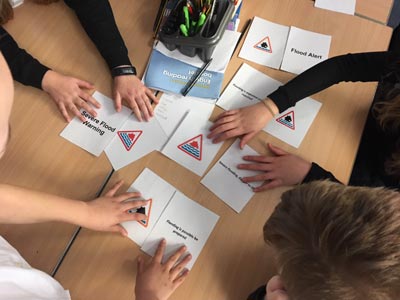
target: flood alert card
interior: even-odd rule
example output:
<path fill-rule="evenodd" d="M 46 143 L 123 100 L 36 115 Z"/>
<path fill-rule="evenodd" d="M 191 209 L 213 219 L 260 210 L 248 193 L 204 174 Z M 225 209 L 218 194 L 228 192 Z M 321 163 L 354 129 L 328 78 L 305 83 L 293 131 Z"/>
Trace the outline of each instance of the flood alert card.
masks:
<path fill-rule="evenodd" d="M 280 67 L 282 60 L 289 31 L 289 26 L 280 25 L 257 17 L 254 17 L 250 28 L 239 54 L 239 57 L 255 62 L 259 64 L 277 69 Z"/>
<path fill-rule="evenodd" d="M 175 161 L 196 174 L 202 176 L 213 159 L 222 145 L 222 143 L 217 144 L 213 144 L 211 140 L 206 137 L 209 133 L 209 129 L 212 125 L 207 116 L 203 114 L 199 114 L 195 111 L 190 111 L 186 116 L 161 152 L 171 159 Z"/>
<path fill-rule="evenodd" d="M 161 215 L 175 193 L 176 189 L 160 177 L 146 167 L 133 183 L 127 192 L 134 192 L 139 191 L 143 197 L 139 200 L 146 199 L 150 199 L 149 203 L 144 207 L 138 209 L 137 212 L 143 213 L 148 217 L 143 221 L 133 221 L 123 222 L 121 225 L 128 231 L 128 237 L 140 246 L 142 246 L 147 237 L 153 229 Z"/>
<path fill-rule="evenodd" d="M 59 135 L 76 145 L 98 157 L 101 153 L 110 142 L 119 129 L 128 118 L 132 111 L 123 106 L 120 112 L 116 112 L 113 100 L 98 92 L 94 92 L 93 96 L 101 105 L 100 109 L 96 110 L 98 116 L 94 117 L 83 109 L 81 109 L 81 114 L 87 119 L 84 123 L 76 117 L 68 124 Z"/>
<path fill-rule="evenodd" d="M 291 26 L 289 35 L 283 59 L 281 67 L 281 70 L 287 71 L 292 73 L 299 74 L 317 64 L 327 59 L 329 54 L 331 40 L 331 36 L 313 32 Z"/>
<path fill-rule="evenodd" d="M 250 147 L 246 145 L 242 150 L 239 146 L 239 140 L 236 140 L 206 175 L 202 180 L 201 183 L 213 193 L 237 212 L 239 213 L 249 201 L 254 194 L 253 188 L 259 186 L 262 182 L 245 183 L 240 180 L 244 177 L 254 176 L 261 173 L 258 171 L 241 170 L 237 168 L 237 165 L 241 163 L 247 163 L 241 158 L 246 155 L 258 156 L 259 154 Z"/>
<path fill-rule="evenodd" d="M 191 269 L 198 257 L 205 244 L 220 217 L 216 214 L 188 198 L 177 190 L 170 202 L 161 216 L 155 227 L 142 246 L 142 250 L 150 255 L 154 255 L 156 249 L 162 238 L 166 238 L 167 244 L 163 260 L 167 259 L 174 252 L 183 245 L 187 246 L 187 251 L 193 256 L 186 268 Z"/>
<path fill-rule="evenodd" d="M 139 122 L 133 114 L 128 119 L 116 133 L 110 144 L 106 147 L 105 152 L 112 165 L 116 171 L 148 154 L 155 150 L 159 152 L 167 141 L 168 137 L 162 129 L 156 118 L 151 118 L 151 120 L 147 122 Z"/>
<path fill-rule="evenodd" d="M 216 104 L 226 110 L 236 109 L 255 104 L 264 99 L 271 93 L 275 91 L 282 83 L 270 77 L 246 64 L 242 64 L 242 65 L 229 84 Z"/>
<path fill-rule="evenodd" d="M 288 109 L 282 113 L 274 117 L 263 130 L 287 143 L 292 146 L 298 148 L 303 140 L 318 112 L 322 104 L 319 102 L 310 98 L 306 98 L 298 102 L 297 102 L 295 106 Z"/>

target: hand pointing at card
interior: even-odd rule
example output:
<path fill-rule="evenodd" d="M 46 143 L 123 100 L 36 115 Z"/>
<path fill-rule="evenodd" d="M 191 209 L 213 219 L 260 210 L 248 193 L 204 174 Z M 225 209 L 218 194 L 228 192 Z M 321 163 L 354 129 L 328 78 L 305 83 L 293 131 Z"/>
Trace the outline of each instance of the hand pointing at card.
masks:
<path fill-rule="evenodd" d="M 242 158 L 251 163 L 245 164 L 239 164 L 237 168 L 241 169 L 262 171 L 265 173 L 249 177 L 245 177 L 241 180 L 244 182 L 249 182 L 266 181 L 262 185 L 254 189 L 255 192 L 258 192 L 273 188 L 280 186 L 292 185 L 301 183 L 310 170 L 312 164 L 309 162 L 297 156 L 291 154 L 275 146 L 268 144 L 268 149 L 276 156 L 246 156 Z"/>

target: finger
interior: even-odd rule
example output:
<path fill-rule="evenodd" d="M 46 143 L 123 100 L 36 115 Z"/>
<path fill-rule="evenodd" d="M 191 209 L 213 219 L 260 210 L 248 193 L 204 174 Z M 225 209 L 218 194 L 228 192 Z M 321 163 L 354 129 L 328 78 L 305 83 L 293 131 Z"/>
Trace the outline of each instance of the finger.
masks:
<path fill-rule="evenodd" d="M 112 226 L 111 226 L 109 231 L 112 232 L 119 233 L 123 236 L 127 236 L 128 234 L 125 228 L 124 229 L 121 225 L 117 224 Z"/>
<path fill-rule="evenodd" d="M 273 177 L 273 175 L 269 172 L 265 172 L 267 173 L 264 173 L 252 176 L 242 178 L 242 181 L 246 183 L 251 182 L 259 182 L 267 180 L 271 180 Z"/>
<path fill-rule="evenodd" d="M 69 123 L 71 120 L 71 119 L 64 105 L 60 103 L 59 105 L 58 103 L 58 107 L 61 113 L 65 120 Z"/>
<path fill-rule="evenodd" d="M 140 110 L 142 113 L 145 120 L 146 121 L 147 121 L 151 118 L 150 117 L 146 104 L 146 103 L 148 100 L 144 98 L 140 98 L 138 105 L 140 109 Z"/>
<path fill-rule="evenodd" d="M 148 98 L 155 103 L 158 104 L 159 100 L 158 99 L 153 93 L 151 90 L 146 87 L 146 88 L 145 92 Z"/>
<path fill-rule="evenodd" d="M 97 116 L 97 112 L 93 109 L 93 107 L 89 105 L 86 101 L 81 99 L 77 105 L 78 105 L 85 110 L 90 114 L 95 117 Z"/>
<path fill-rule="evenodd" d="M 235 120 L 236 120 L 236 116 L 234 115 L 230 115 L 222 117 L 215 121 L 215 122 L 211 128 L 215 128 L 222 124 L 229 123 Z"/>
<path fill-rule="evenodd" d="M 126 213 L 126 212 L 122 214 L 118 217 L 118 223 L 120 223 L 130 221 L 143 221 L 147 220 L 148 217 L 144 214 L 140 213 Z"/>
<path fill-rule="evenodd" d="M 187 248 L 186 246 L 181 246 L 175 253 L 171 255 L 165 264 L 168 270 L 170 270 L 184 253 L 186 252 Z"/>
<path fill-rule="evenodd" d="M 166 246 L 166 240 L 164 239 L 162 239 L 158 246 L 158 247 L 153 258 L 154 261 L 158 263 L 161 263 L 164 253 Z"/>
<path fill-rule="evenodd" d="M 233 123 L 228 123 L 222 124 L 217 127 L 216 127 L 209 133 L 207 137 L 210 138 L 212 138 L 228 131 L 232 130 L 236 128 L 236 124 L 232 122 Z"/>
<path fill-rule="evenodd" d="M 87 102 L 93 105 L 94 107 L 99 108 L 101 107 L 101 104 L 93 97 L 89 94 L 82 91 L 80 95 L 80 97 L 86 101 Z"/>
<path fill-rule="evenodd" d="M 144 261 L 142 256 L 138 256 L 137 261 L 137 273 L 140 274 L 143 272 L 144 268 Z"/>
<path fill-rule="evenodd" d="M 236 128 L 225 132 L 221 134 L 216 138 L 211 141 L 214 143 L 218 143 L 227 140 L 227 139 L 239 136 L 243 134 L 239 129 Z"/>
<path fill-rule="evenodd" d="M 117 92 L 114 93 L 114 94 L 115 106 L 116 111 L 119 112 L 121 111 L 121 105 L 122 107 L 121 100 L 122 102 L 120 94 Z"/>
<path fill-rule="evenodd" d="M 239 145 L 242 150 L 246 144 L 258 133 L 256 132 L 251 132 L 253 133 L 248 133 L 246 134 L 242 137 Z"/>
<path fill-rule="evenodd" d="M 268 146 L 272 153 L 273 152 L 275 155 L 280 156 L 285 155 L 289 153 L 280 148 L 269 143 L 268 142 Z"/>
<path fill-rule="evenodd" d="M 170 272 L 170 276 L 171 275 L 173 280 L 179 275 L 189 262 L 192 258 L 192 256 L 191 254 L 187 254 L 184 259 L 181 261 L 175 266 L 174 266 Z"/>
<path fill-rule="evenodd" d="M 260 192 L 271 189 L 277 187 L 284 185 L 281 179 L 276 179 L 274 180 L 273 180 L 263 184 L 260 186 L 253 189 L 254 192 Z"/>
<path fill-rule="evenodd" d="M 273 162 L 275 158 L 270 156 L 263 156 L 259 155 L 255 156 L 245 155 L 247 156 L 243 156 L 243 160 L 248 161 L 264 163 L 271 163 Z"/>
<path fill-rule="evenodd" d="M 153 108 L 151 104 L 150 99 L 149 98 L 146 102 L 145 101 L 146 107 L 149 113 L 150 117 L 154 116 L 154 113 Z"/>
<path fill-rule="evenodd" d="M 121 180 L 117 182 L 108 190 L 108 192 L 104 195 L 110 197 L 114 196 L 114 195 L 123 184 L 124 182 Z"/>
<path fill-rule="evenodd" d="M 77 79 L 77 83 L 79 87 L 84 87 L 82 88 L 90 89 L 94 88 L 94 85 L 93 84 L 83 80 Z"/>
<path fill-rule="evenodd" d="M 221 117 L 222 118 L 233 115 L 238 113 L 239 110 L 229 110 L 227 111 L 226 111 L 222 113 L 217 116 L 214 122 L 218 121 Z"/>
<path fill-rule="evenodd" d="M 137 198 L 141 197 L 141 194 L 138 192 L 127 192 L 125 193 L 124 193 L 115 198 L 115 201 L 118 202 L 122 202 L 133 198 Z M 140 203 L 138 202 L 142 203 L 143 201 L 146 202 L 146 200 L 136 201 L 131 201 L 133 202 Z M 131 203 L 130 201 L 126 203 Z"/>
<path fill-rule="evenodd" d="M 173 281 L 174 287 L 174 289 L 178 288 L 184 281 L 187 277 L 189 274 L 189 270 L 185 269 L 187 270 L 184 270 L 180 276 Z"/>
<path fill-rule="evenodd" d="M 273 168 L 274 167 L 270 164 L 264 164 L 261 163 L 257 164 L 240 164 L 237 166 L 239 170 L 240 169 L 247 170 L 262 171 L 266 172 L 267 171 L 271 171 Z"/>
<path fill-rule="evenodd" d="M 86 120 L 85 117 L 81 114 L 77 107 L 73 104 L 69 106 L 69 110 L 77 117 L 83 122 L 87 121 Z"/>
<path fill-rule="evenodd" d="M 123 211 L 130 211 L 128 210 L 139 208 L 147 205 L 149 201 L 150 200 L 146 200 L 140 201 L 135 200 L 133 201 L 129 201 L 123 202 L 121 203 L 121 207 Z"/>
<path fill-rule="evenodd" d="M 130 107 L 133 112 L 138 120 L 139 121 L 141 122 L 142 121 L 142 117 L 141 112 L 135 101 L 132 101 L 130 105 Z"/>

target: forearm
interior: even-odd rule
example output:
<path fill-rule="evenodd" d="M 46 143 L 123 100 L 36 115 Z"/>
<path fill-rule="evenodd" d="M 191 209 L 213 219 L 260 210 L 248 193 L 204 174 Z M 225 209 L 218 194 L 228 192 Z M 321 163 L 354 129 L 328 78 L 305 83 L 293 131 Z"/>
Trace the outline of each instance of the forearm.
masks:
<path fill-rule="evenodd" d="M 111 7 L 108 0 L 63 0 L 70 8 L 74 10 L 79 20 L 86 32 L 97 48 L 111 69 L 117 66 L 126 65 L 131 65 L 128 55 L 128 51 L 117 27 Z"/>
<path fill-rule="evenodd" d="M 325 61 L 318 64 L 299 75 L 284 85 L 280 87 L 274 92 L 268 96 L 277 106 L 281 112 L 294 105 L 298 101 L 340 82 L 347 81 L 355 82 L 359 81 L 363 82 L 378 81 L 384 73 L 388 61 L 392 54 L 388 52 L 371 52 L 369 53 L 364 53 L 350 54 L 333 57 Z"/>
<path fill-rule="evenodd" d="M 19 48 L 19 47 L 13 38 L 8 33 L 3 27 L 0 27 L 0 50 L 5 58 L 12 73 L 13 79 L 23 84 L 35 87 L 41 89 L 41 85 L 44 74 L 50 69 L 43 65 L 23 49 Z"/>
<path fill-rule="evenodd" d="M 43 193 L 5 184 L 0 184 L 0 202 L 1 206 L 0 215 L 0 223 L 17 224 L 37 223 L 41 222 L 56 221 L 65 222 L 79 225 L 83 225 L 84 221 L 87 216 L 87 204 L 81 201 L 77 201 L 53 195 Z"/>

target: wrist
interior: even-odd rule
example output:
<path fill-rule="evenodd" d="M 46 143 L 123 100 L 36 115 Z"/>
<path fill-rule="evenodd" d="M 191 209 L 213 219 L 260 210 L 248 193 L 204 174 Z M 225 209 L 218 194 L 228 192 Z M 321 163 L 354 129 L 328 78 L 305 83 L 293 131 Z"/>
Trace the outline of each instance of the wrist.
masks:
<path fill-rule="evenodd" d="M 56 76 L 57 73 L 56 72 L 52 70 L 48 70 L 44 75 L 42 79 L 41 86 L 41 87 L 43 91 L 48 92 L 51 88 L 52 83 L 54 76 Z"/>
<path fill-rule="evenodd" d="M 121 76 L 126 76 L 128 75 L 133 76 L 131 75 L 136 76 L 137 74 L 136 69 L 134 66 L 130 65 L 120 65 L 122 66 L 113 67 L 115 68 L 111 69 L 111 74 L 113 78 L 115 78 Z"/>
<path fill-rule="evenodd" d="M 275 103 L 269 98 L 266 98 L 261 101 L 263 104 L 268 110 L 272 116 L 272 117 L 278 114 L 279 114 L 279 110 Z"/>

